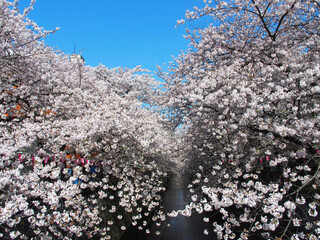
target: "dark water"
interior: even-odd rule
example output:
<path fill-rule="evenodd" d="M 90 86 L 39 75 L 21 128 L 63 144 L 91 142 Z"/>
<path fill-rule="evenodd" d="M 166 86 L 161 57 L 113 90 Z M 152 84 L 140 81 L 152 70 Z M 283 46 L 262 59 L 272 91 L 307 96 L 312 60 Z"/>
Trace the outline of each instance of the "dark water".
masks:
<path fill-rule="evenodd" d="M 142 231 L 130 229 L 126 233 L 121 240 L 210 240 L 214 240 L 216 239 L 215 235 L 212 230 L 212 223 L 207 223 L 203 221 L 204 214 L 194 214 L 190 217 L 187 217 L 179 215 L 178 217 L 167 217 L 166 221 L 159 226 L 159 227 L 154 224 L 151 228 L 150 234 L 146 234 Z M 164 195 L 163 202 L 164 208 L 164 212 L 170 212 L 174 210 L 184 209 L 184 204 L 186 200 L 187 191 L 187 176 L 179 179 L 173 180 L 170 186 Z M 210 235 L 205 235 L 203 232 L 204 229 L 208 229 Z M 162 234 L 159 235 L 155 235 L 156 231 L 158 231 Z M 166 225 L 170 224 L 170 226 Z"/>

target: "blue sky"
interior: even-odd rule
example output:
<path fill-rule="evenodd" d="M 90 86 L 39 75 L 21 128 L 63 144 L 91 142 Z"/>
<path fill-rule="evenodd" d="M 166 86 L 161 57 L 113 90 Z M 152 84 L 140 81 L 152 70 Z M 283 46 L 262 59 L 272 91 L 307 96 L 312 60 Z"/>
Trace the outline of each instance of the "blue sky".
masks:
<path fill-rule="evenodd" d="M 156 65 L 164 66 L 162 64 L 172 61 L 172 55 L 178 56 L 181 50 L 186 50 L 188 47 L 188 41 L 183 38 L 186 26 L 181 26 L 175 28 L 176 20 L 183 18 L 186 10 L 191 9 L 202 4 L 201 0 L 94 0 L 37 0 L 33 11 L 29 14 L 29 18 L 33 20 L 40 26 L 47 30 L 51 30 L 60 27 L 59 31 L 45 39 L 48 45 L 55 47 L 66 53 L 72 54 L 74 50 L 74 43 L 76 43 L 76 51 L 83 49 L 82 54 L 86 61 L 86 65 L 96 66 L 101 63 L 110 68 L 119 66 L 132 68 L 139 65 L 152 71 L 156 71 Z M 24 7 L 28 0 L 20 0 L 20 7 Z"/>

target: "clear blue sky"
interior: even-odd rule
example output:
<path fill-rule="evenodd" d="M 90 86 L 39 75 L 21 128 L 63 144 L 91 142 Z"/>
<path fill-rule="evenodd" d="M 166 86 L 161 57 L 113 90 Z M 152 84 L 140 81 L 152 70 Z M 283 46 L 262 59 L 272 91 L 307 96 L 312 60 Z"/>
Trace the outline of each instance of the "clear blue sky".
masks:
<path fill-rule="evenodd" d="M 183 18 L 186 10 L 190 10 L 195 6 L 202 6 L 202 0 L 82 0 L 37 0 L 33 10 L 28 17 L 33 20 L 40 26 L 47 30 L 51 30 L 60 27 L 60 30 L 51 36 L 45 39 L 48 45 L 55 47 L 66 53 L 72 54 L 74 50 L 74 43 L 76 43 L 76 50 L 84 49 L 82 53 L 87 65 L 96 66 L 101 63 L 110 68 L 119 66 L 132 68 L 139 65 L 150 70 L 155 71 L 157 65 L 163 66 L 163 64 L 172 61 L 172 55 L 178 56 L 181 50 L 186 50 L 188 47 L 188 41 L 183 38 L 186 26 L 181 26 L 175 28 L 176 20 Z M 20 9 L 27 4 L 30 0 L 20 0 Z"/>

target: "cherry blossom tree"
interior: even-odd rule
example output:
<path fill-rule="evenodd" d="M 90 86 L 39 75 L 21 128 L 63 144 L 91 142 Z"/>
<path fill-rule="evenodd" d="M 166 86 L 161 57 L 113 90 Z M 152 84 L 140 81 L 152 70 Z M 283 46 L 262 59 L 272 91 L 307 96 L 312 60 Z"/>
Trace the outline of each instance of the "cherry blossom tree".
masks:
<path fill-rule="evenodd" d="M 45 45 L 44 38 L 52 32 L 45 31 L 27 17 L 28 11 L 32 9 L 34 2 L 21 14 L 17 7 L 17 2 L 1 0 L 0 5 L 0 51 L 1 103 L 0 112 L 1 116 L 0 181 L 0 234 L 2 239 L 80 239 L 85 238 L 118 239 L 128 226 L 133 225 L 142 230 L 146 229 L 151 221 L 165 221 L 165 216 L 159 207 L 161 199 L 160 193 L 165 190 L 168 174 L 179 164 L 179 155 L 172 152 L 179 145 L 175 139 L 175 133 L 167 129 L 164 125 L 167 121 L 164 117 L 143 107 L 143 104 L 153 104 L 157 88 L 154 79 L 138 67 L 134 69 L 108 69 L 104 66 L 92 67 L 70 62 L 69 57 Z"/>
<path fill-rule="evenodd" d="M 190 31 L 186 37 L 190 40 L 190 49 L 178 57 L 170 67 L 170 73 L 159 72 L 166 82 L 167 91 L 164 100 L 174 120 L 185 130 L 186 152 L 192 169 L 191 202 L 181 213 L 189 216 L 194 208 L 200 213 L 207 211 L 213 213 L 211 220 L 214 224 L 215 231 L 219 239 L 239 238 L 244 239 L 262 237 L 269 239 L 317 239 L 320 235 L 320 224 L 318 220 L 319 200 L 319 156 L 317 152 L 319 148 L 319 99 L 320 62 L 319 47 L 320 40 L 319 29 L 319 2 L 315 0 L 299 1 L 222 1 L 203 1 L 207 4 L 201 9 L 195 7 L 193 11 L 187 11 L 185 20 L 179 20 L 178 25 L 202 19 L 208 23 L 207 27 Z"/>
<path fill-rule="evenodd" d="M 148 232 L 151 220 L 158 224 L 167 218 L 161 210 L 161 192 L 165 191 L 167 175 L 184 168 L 186 159 L 191 167 L 190 202 L 184 210 L 172 212 L 171 217 L 180 213 L 189 217 L 193 211 L 213 213 L 203 221 L 211 222 L 219 239 L 243 239 L 263 237 L 269 239 L 316 239 L 320 236 L 319 207 L 319 55 L 319 2 L 315 0 L 298 1 L 205 1 L 206 7 L 185 13 L 188 22 L 201 18 L 211 22 L 210 26 L 188 33 L 192 49 L 178 57 L 168 73 L 160 73 L 166 82 L 167 91 L 160 91 L 153 78 L 139 67 L 133 69 L 90 67 L 78 62 L 71 63 L 69 57 L 45 45 L 44 38 L 53 31 L 45 31 L 26 17 L 34 2 L 21 14 L 16 1 L 1 0 L 0 5 L 0 63 L 1 69 L 0 124 L 0 236 L 5 239 L 79 239 L 83 238 L 118 239 L 130 224 Z M 171 129 L 175 127 L 179 130 L 175 133 Z"/>

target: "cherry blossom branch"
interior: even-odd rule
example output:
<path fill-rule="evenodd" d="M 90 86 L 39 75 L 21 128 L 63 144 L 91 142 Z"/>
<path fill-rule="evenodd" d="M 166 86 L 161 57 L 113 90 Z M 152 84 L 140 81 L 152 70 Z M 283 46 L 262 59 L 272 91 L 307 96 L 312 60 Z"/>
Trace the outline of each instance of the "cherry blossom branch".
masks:
<path fill-rule="evenodd" d="M 266 23 L 264 17 L 261 13 L 259 8 L 256 4 L 255 0 L 252 0 L 252 4 L 253 3 L 255 7 L 258 12 L 258 15 L 264 27 L 264 28 L 267 32 L 270 38 L 274 41 L 275 41 L 275 37 L 271 32 Z"/>
<path fill-rule="evenodd" d="M 294 9 L 295 6 L 297 2 L 295 1 L 287 11 L 282 15 L 280 19 L 273 35 L 274 35 L 274 39 L 275 38 L 282 23 L 291 10 Z"/>

